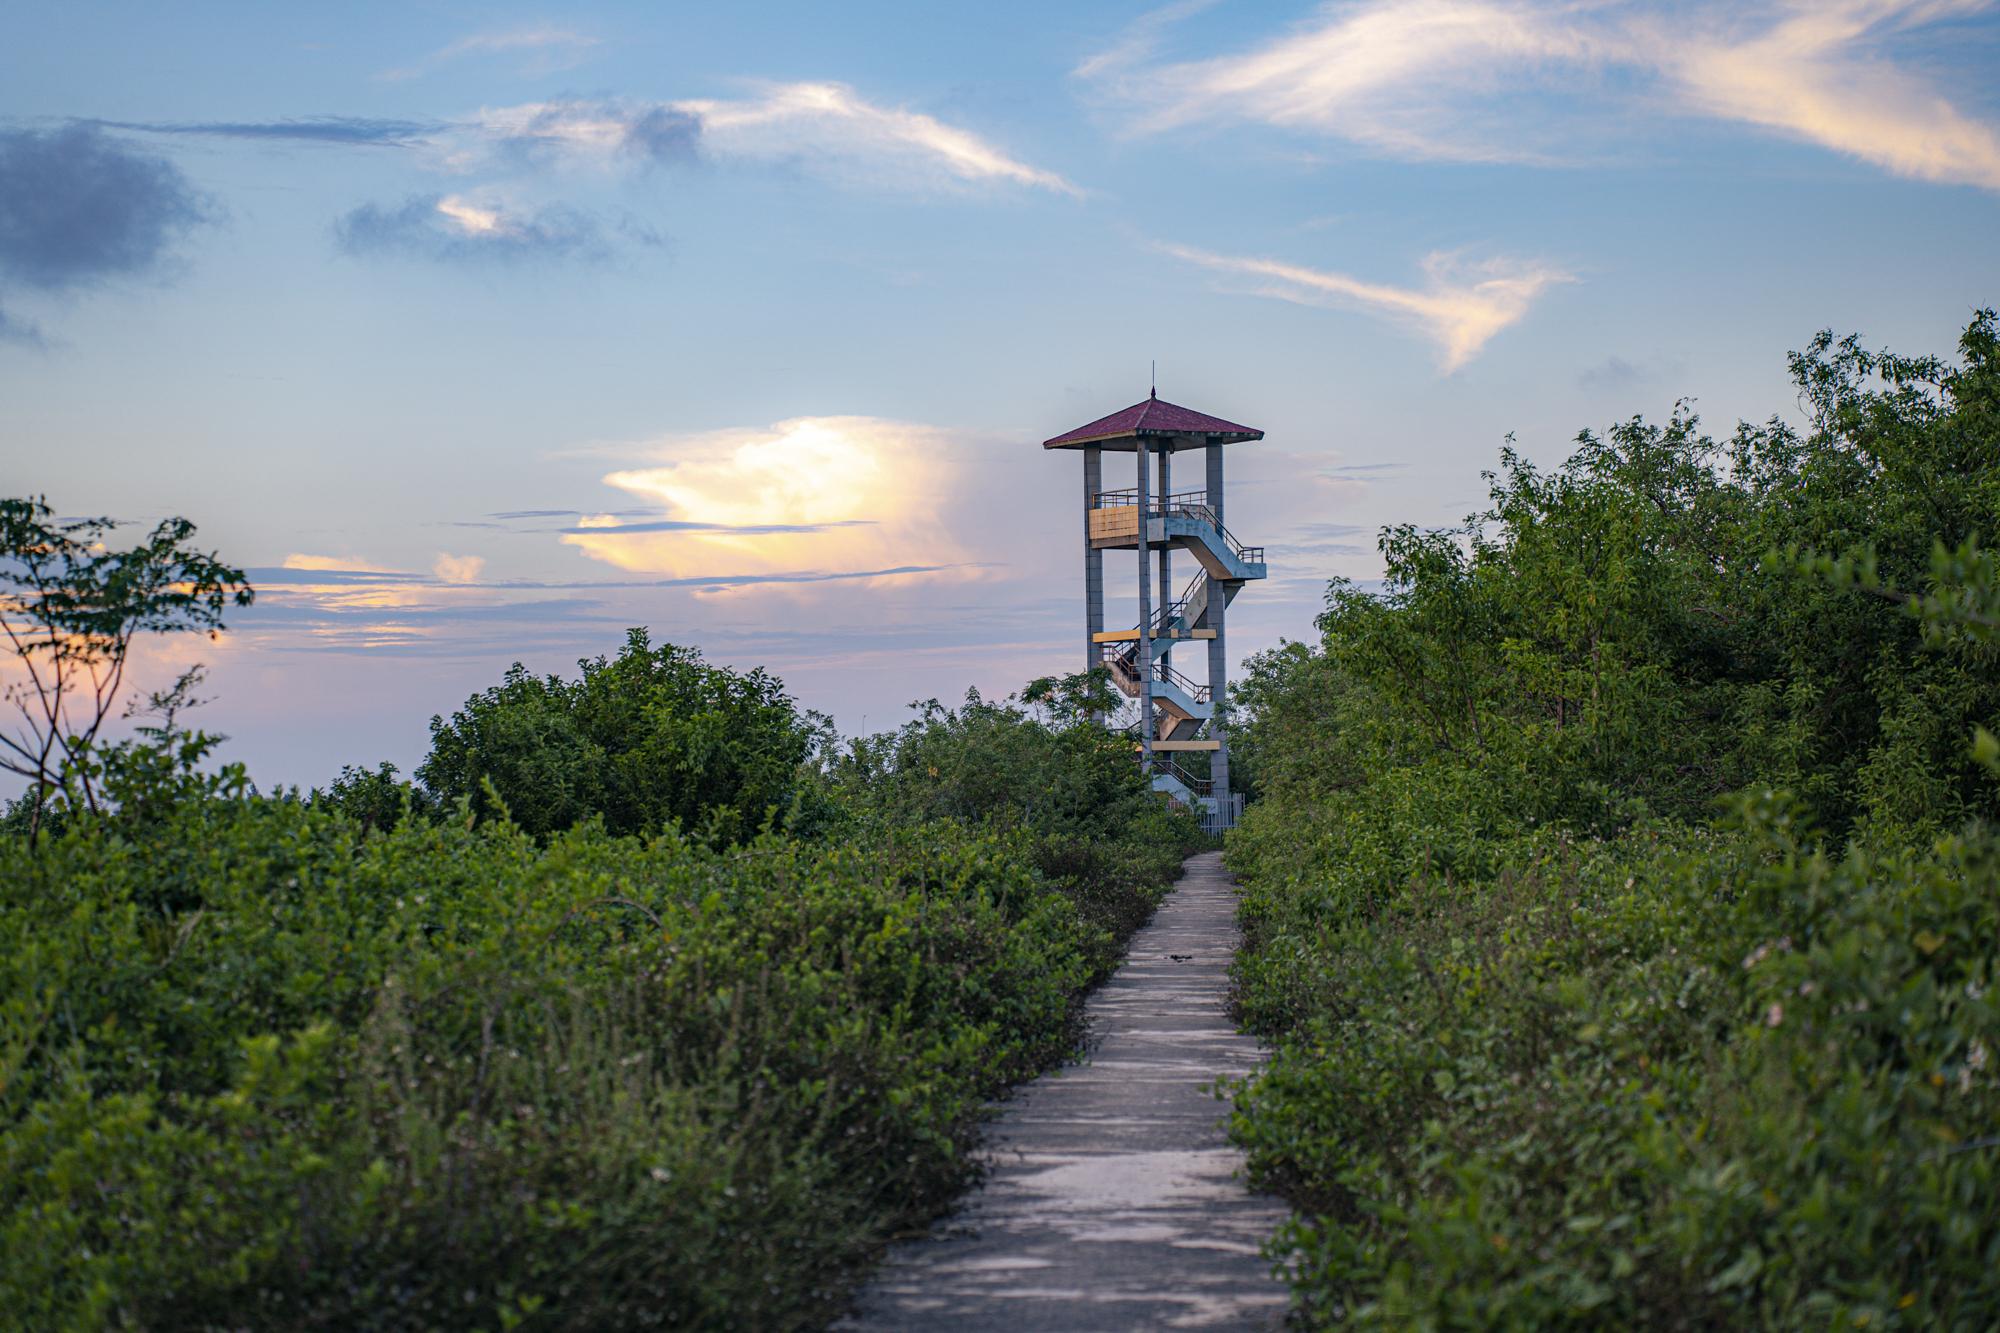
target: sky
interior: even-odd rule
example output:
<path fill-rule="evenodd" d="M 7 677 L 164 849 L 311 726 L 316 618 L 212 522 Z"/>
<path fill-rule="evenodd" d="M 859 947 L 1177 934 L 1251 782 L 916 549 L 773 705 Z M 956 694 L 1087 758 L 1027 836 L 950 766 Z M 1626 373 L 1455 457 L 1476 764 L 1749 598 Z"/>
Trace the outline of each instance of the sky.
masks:
<path fill-rule="evenodd" d="M 48 5 L 0 3 L 0 494 L 44 494 L 60 514 L 193 519 L 203 546 L 248 569 L 259 596 L 221 638 L 148 641 L 134 658 L 142 686 L 204 662 L 210 701 L 198 718 L 263 785 L 324 783 L 343 765 L 420 760 L 428 724 L 519 661 L 545 672 L 617 650 L 631 625 L 735 667 L 765 666 L 850 735 L 900 724 L 913 700 L 1007 691 L 1082 663 L 1081 461 L 1038 442 L 1146 396 L 1156 370 L 1160 397 L 1267 432 L 1228 451 L 1230 528 L 1268 550 L 1271 573 L 1230 608 L 1232 658 L 1310 635 L 1328 578 L 1376 579 L 1381 526 L 1462 522 L 1507 437 L 1544 466 L 1560 464 L 1577 433 L 1690 401 L 1712 429 L 1800 412 L 1784 358 L 1823 327 L 1906 352 L 1947 352 L 1974 309 L 2000 299 L 2000 5 L 1979 0 L 1829 0 L 1796 4 L 1361 0 L 1357 3 L 767 4 Z M 1113 595 L 1134 589 L 1130 557 L 1110 557 Z"/>

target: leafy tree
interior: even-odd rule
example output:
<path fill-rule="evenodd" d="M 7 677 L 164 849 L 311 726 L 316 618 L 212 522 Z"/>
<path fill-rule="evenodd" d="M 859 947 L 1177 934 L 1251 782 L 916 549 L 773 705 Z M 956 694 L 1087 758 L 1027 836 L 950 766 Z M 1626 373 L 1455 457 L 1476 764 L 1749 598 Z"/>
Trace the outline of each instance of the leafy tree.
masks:
<path fill-rule="evenodd" d="M 483 818 L 504 813 L 525 831 L 541 837 L 565 829 L 602 810 L 605 751 L 585 736 L 574 715 L 575 686 L 554 676 L 535 678 L 516 662 L 497 685 L 471 697 L 449 720 L 434 716 L 430 722 L 431 750 L 416 770 L 417 779 L 433 797 L 445 805 L 465 798 Z"/>
<path fill-rule="evenodd" d="M 120 705 L 130 647 L 139 633 L 192 631 L 218 634 L 228 606 L 249 607 L 255 595 L 243 572 L 189 545 L 196 527 L 182 517 L 162 520 L 135 546 L 113 550 L 105 541 L 118 524 L 107 518 L 59 519 L 43 498 L 0 499 L 0 623 L 19 675 L 3 691 L 20 718 L 13 731 L 0 731 L 0 767 L 29 780 L 29 828 L 38 828 L 47 797 L 70 774 L 78 801 L 93 812 L 101 806 L 101 782 L 83 761 Z"/>
<path fill-rule="evenodd" d="M 1019 698 L 1023 704 L 1040 711 L 1051 724 L 1061 727 L 1103 718 L 1115 712 L 1122 702 L 1111 685 L 1109 668 L 1099 666 L 1085 672 L 1037 678 L 1023 689 Z"/>
<path fill-rule="evenodd" d="M 613 833 L 651 832 L 676 824 L 720 843 L 748 838 L 769 818 L 788 818 L 801 791 L 801 771 L 823 736 L 824 722 L 800 713 L 780 682 L 760 668 L 744 673 L 709 665 L 694 648 L 651 644 L 647 630 L 634 628 L 619 656 L 579 661 L 581 679 L 535 678 L 517 662 L 498 685 L 472 697 L 450 719 L 432 718 L 432 749 L 416 773 L 429 795 L 444 803 L 466 798 L 483 817 L 505 811 L 521 828 L 542 837 L 597 815 Z"/>

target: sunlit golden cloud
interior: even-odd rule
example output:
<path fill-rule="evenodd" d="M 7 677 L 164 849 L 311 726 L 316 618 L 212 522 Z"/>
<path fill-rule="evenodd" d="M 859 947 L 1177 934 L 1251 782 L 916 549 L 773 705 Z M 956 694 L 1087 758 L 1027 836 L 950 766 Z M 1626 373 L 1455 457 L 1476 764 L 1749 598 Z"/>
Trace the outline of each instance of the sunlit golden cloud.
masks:
<path fill-rule="evenodd" d="M 291 553 L 284 558 L 281 568 L 303 571 L 348 571 L 387 574 L 398 572 L 385 566 L 357 557 Z"/>
<path fill-rule="evenodd" d="M 431 568 L 438 579 L 450 584 L 469 584 L 479 580 L 487 563 L 483 557 L 470 555 L 462 556 L 445 553 L 439 553 Z"/>
<path fill-rule="evenodd" d="M 952 435 L 936 428 L 872 417 L 800 417 L 755 430 L 732 430 L 675 438 L 650 449 L 661 463 L 611 472 L 605 483 L 664 509 L 669 518 L 661 524 L 629 524 L 611 513 L 588 516 L 561 539 L 589 556 L 625 570 L 679 578 L 808 570 L 882 569 L 962 563 L 965 554 L 942 515 L 953 499 L 957 466 Z"/>

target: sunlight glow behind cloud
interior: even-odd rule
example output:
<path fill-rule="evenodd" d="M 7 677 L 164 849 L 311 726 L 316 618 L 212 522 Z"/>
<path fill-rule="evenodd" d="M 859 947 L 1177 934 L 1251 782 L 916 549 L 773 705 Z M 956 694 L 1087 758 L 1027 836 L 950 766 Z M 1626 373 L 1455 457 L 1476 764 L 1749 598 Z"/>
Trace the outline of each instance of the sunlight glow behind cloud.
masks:
<path fill-rule="evenodd" d="M 436 211 L 465 231 L 474 234 L 488 234 L 503 230 L 501 214 L 495 209 L 480 207 L 457 196 L 447 196 L 438 200 L 435 206 Z"/>
<path fill-rule="evenodd" d="M 1137 109 L 1136 130 L 1152 133 L 1203 122 L 1249 121 L 1326 134 L 1404 158 L 1477 161 L 1552 161 L 1575 155 L 1582 140 L 1607 125 L 1601 118 L 1554 112 L 1531 95 L 1595 98 L 1635 113 L 1663 111 L 1750 125 L 1842 152 L 1900 175 L 2000 190 L 2000 131 L 1958 108 L 1918 70 L 1893 64 L 1885 53 L 1887 43 L 1950 17 L 1992 10 L 1991 0 L 1804 0 L 1746 5 L 1712 3 L 1662 16 L 1632 4 L 1513 3 L 1508 0 L 1369 0 L 1323 6 L 1316 18 L 1247 52 L 1181 63 L 1150 63 L 1151 42 L 1126 41 L 1076 70 Z M 1636 81 L 1637 93 L 1616 91 Z"/>
<path fill-rule="evenodd" d="M 1551 285 L 1575 280 L 1571 274 L 1549 265 L 1501 258 L 1470 266 L 1451 254 L 1433 253 L 1422 262 L 1429 283 L 1422 289 L 1403 288 L 1269 259 L 1223 256 L 1183 246 L 1162 246 L 1166 254 L 1213 270 L 1262 280 L 1250 288 L 1253 293 L 1306 305 L 1350 308 L 1381 315 L 1415 329 L 1438 345 L 1444 371 L 1451 372 L 1472 359 L 1494 335 L 1522 318 L 1534 300 Z"/>
<path fill-rule="evenodd" d="M 588 556 L 630 571 L 693 579 L 726 572 L 761 573 L 800 569 L 843 570 L 962 563 L 965 555 L 942 516 L 953 495 L 956 467 L 950 434 L 932 427 L 867 417 L 799 417 L 763 429 L 722 431 L 668 440 L 653 451 L 662 463 L 609 473 L 605 483 L 668 510 L 674 519 L 709 526 L 658 531 L 605 514 L 588 516 L 560 538 Z"/>

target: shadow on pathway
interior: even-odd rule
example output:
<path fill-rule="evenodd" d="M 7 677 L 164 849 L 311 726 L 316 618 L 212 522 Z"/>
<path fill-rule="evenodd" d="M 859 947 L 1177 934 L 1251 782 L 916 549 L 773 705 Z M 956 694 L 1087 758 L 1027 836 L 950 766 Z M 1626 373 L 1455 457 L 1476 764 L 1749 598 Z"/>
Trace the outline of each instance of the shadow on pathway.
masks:
<path fill-rule="evenodd" d="M 1227 1014 L 1227 968 L 1237 944 L 1235 891 L 1215 852 L 1190 858 L 1185 875 L 1149 925 L 1133 937 L 1126 964 L 1086 1004 L 1092 1045 L 1087 1062 L 1045 1075 L 1013 1097 L 985 1137 L 991 1171 L 986 1183 L 926 1239 L 896 1246 L 841 1329 L 1032 1333 L 1054 1330 L 1276 1327 L 1287 1305 L 1287 1292 L 1258 1250 L 1288 1213 L 1282 1201 L 1250 1194 L 1237 1178 L 1242 1159 L 1221 1128 L 1226 1105 L 1205 1088 L 1215 1077 L 1247 1074 L 1261 1056 L 1254 1039 L 1237 1033 Z"/>

